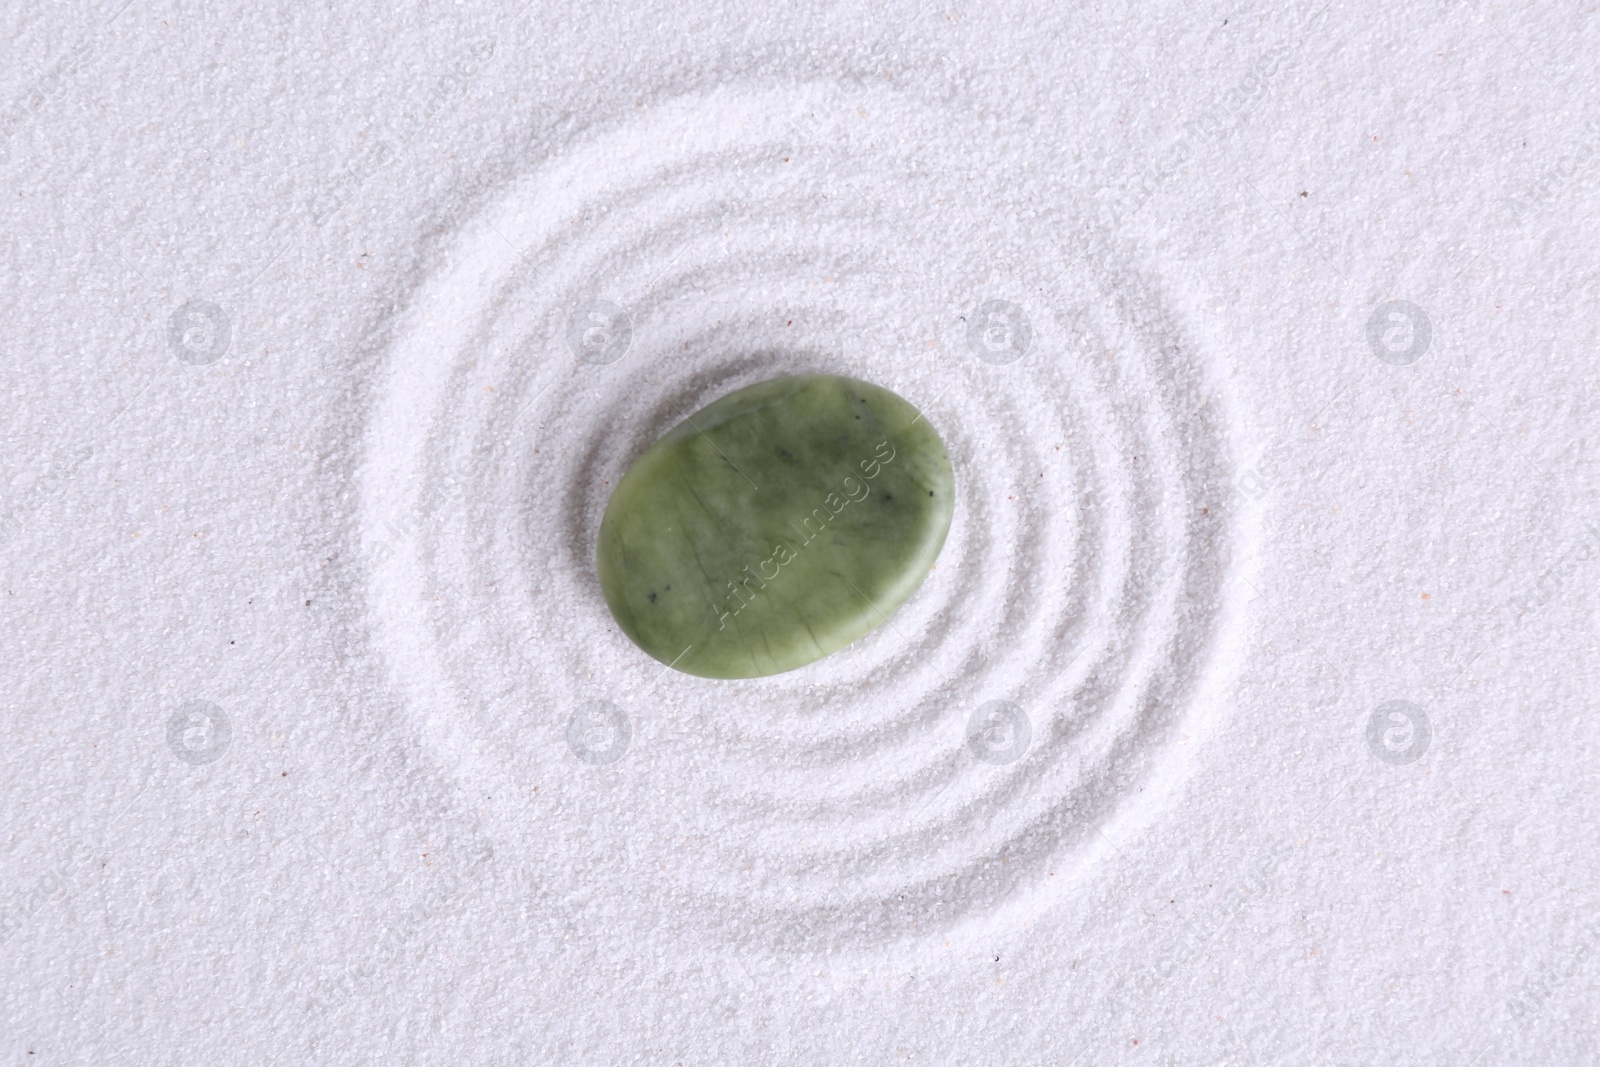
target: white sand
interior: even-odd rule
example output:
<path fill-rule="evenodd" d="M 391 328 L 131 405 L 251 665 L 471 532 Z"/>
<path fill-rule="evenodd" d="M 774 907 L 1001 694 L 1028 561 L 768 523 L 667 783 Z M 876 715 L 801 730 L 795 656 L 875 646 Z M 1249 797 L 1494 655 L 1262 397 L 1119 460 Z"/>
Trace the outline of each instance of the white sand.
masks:
<path fill-rule="evenodd" d="M 1598 1058 L 1594 700 L 1596 184 L 1600 137 L 1586 65 L 1597 29 L 1557 13 L 1464 8 L 1402 14 L 1315 5 L 1296 11 L 874 8 L 872 16 L 718 6 L 284 14 L 135 4 L 92 14 L 17 12 L 5 122 L 8 396 L 5 808 L 0 808 L 0 1063 L 1585 1063 Z M 611 624 L 592 572 L 593 538 L 611 485 L 641 449 L 686 413 L 739 385 L 806 369 L 867 377 L 918 404 L 949 444 L 960 498 L 940 565 L 901 612 L 852 648 L 792 674 L 732 684 L 677 675 L 642 655 Z"/>

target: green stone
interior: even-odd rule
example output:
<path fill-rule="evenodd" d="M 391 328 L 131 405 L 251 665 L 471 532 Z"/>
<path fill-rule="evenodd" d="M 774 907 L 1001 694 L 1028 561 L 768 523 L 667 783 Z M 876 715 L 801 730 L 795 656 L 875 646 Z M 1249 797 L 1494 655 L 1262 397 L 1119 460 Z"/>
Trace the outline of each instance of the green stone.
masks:
<path fill-rule="evenodd" d="M 688 417 L 645 451 L 624 475 L 611 497 L 601 523 L 596 556 L 601 590 L 619 626 L 646 654 L 683 672 L 711 678 L 750 678 L 793 670 L 844 647 L 882 624 L 912 595 L 935 563 L 948 531 L 954 503 L 952 468 L 940 435 L 912 405 L 892 392 L 862 381 L 830 375 L 801 375 L 769 380 L 726 395 Z"/>

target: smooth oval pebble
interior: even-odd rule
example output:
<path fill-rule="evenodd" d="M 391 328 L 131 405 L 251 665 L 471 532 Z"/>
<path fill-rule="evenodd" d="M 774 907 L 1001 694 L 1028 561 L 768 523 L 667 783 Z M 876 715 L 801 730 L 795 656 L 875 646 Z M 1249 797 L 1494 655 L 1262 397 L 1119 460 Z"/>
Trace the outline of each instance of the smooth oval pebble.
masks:
<path fill-rule="evenodd" d="M 595 562 L 603 595 L 622 631 L 650 656 L 685 673 L 714 678 L 750 678 L 796 669 L 842 648 L 882 624 L 916 590 L 935 563 L 949 528 L 954 504 L 952 466 L 938 433 L 914 407 L 892 392 L 857 379 L 817 374 L 771 379 L 728 394 L 690 416 L 650 447 L 627 471 L 610 498 L 600 528 Z"/>

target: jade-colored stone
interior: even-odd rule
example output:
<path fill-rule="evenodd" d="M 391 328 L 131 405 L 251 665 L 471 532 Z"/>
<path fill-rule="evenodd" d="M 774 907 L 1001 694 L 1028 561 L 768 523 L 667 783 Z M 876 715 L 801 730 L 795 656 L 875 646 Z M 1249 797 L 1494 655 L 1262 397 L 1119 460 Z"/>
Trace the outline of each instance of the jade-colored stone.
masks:
<path fill-rule="evenodd" d="M 911 404 L 888 390 L 851 378 L 817 374 L 773 379 L 727 394 L 690 416 L 647 449 L 624 475 L 611 496 L 598 533 L 597 570 L 603 595 L 620 628 L 648 655 L 685 673 L 712 678 L 750 678 L 793 670 L 844 647 L 885 622 L 913 594 L 935 563 L 948 531 L 954 503 L 952 466 L 938 433 Z"/>

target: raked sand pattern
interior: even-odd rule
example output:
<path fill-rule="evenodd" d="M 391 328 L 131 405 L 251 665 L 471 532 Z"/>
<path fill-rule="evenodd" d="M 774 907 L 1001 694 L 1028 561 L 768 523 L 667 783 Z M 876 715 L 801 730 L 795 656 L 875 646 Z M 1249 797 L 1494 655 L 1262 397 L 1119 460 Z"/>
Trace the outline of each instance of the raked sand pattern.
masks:
<path fill-rule="evenodd" d="M 1222 711 L 1205 700 L 1206 683 L 1228 670 L 1237 571 L 1249 545 L 1249 506 L 1232 487 L 1230 408 L 1208 357 L 1161 313 L 1162 297 L 1100 234 L 1076 191 L 1015 154 L 920 152 L 918 145 L 984 144 L 983 119 L 858 78 L 730 88 L 642 109 L 624 126 L 588 132 L 538 164 L 460 226 L 432 272 L 405 301 L 371 416 L 359 489 L 371 628 L 430 752 L 490 819 L 498 850 L 528 857 L 566 918 L 782 949 L 915 938 L 1028 907 L 1064 886 L 1105 823 L 1145 804 L 1161 776 L 1182 773 L 1184 743 Z M 841 652 L 789 674 L 738 682 L 707 681 L 667 670 L 637 650 L 612 623 L 593 571 L 596 531 L 612 486 L 641 451 L 689 412 L 737 387 L 802 371 L 849 375 L 884 385 L 929 414 L 950 448 L 957 497 L 952 528 L 936 569 L 891 621 Z M 1037 240 L 1044 231 L 1082 236 L 1072 249 Z"/>

